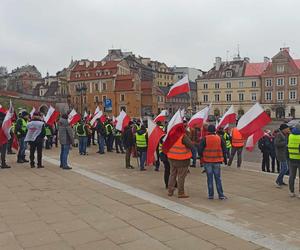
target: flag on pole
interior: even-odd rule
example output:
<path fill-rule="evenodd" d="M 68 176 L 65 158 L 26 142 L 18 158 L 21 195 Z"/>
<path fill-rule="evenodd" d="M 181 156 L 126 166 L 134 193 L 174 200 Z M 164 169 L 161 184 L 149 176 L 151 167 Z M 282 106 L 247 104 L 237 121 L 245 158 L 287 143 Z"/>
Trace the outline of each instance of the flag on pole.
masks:
<path fill-rule="evenodd" d="M 251 151 L 249 152 L 253 151 L 254 148 L 256 144 L 259 140 L 261 138 L 264 136 L 264 131 L 262 129 L 258 129 L 255 133 L 249 136 L 246 142 L 246 145 L 245 146 L 246 150 Z"/>
<path fill-rule="evenodd" d="M 14 116 L 14 109 L 12 105 L 12 103 L 10 100 L 10 106 L 8 111 L 7 111 L 2 124 L 0 131 L 0 145 L 6 144 L 11 138 L 10 131 L 12 124 L 12 119 Z"/>
<path fill-rule="evenodd" d="M 94 114 L 94 115 L 90 122 L 91 126 L 95 127 L 93 126 L 96 125 L 96 121 L 100 118 L 100 120 L 102 116 L 103 118 L 103 112 L 100 110 L 98 110 L 98 112 Z"/>
<path fill-rule="evenodd" d="M 233 105 L 230 106 L 230 107 L 222 117 L 216 128 L 217 129 L 221 127 L 223 127 L 224 128 L 230 124 L 236 124 L 236 114 L 235 114 Z"/>
<path fill-rule="evenodd" d="M 271 122 L 271 118 L 269 116 L 264 110 L 259 103 L 257 103 L 251 107 L 240 119 L 237 125 L 237 129 L 239 130 L 243 137 L 243 138 L 247 138 L 254 133 L 259 129 L 263 128 L 265 126 L 270 122 Z"/>
<path fill-rule="evenodd" d="M 30 117 L 31 119 L 36 111 L 35 107 L 33 107 L 30 113 Z"/>
<path fill-rule="evenodd" d="M 49 125 L 49 126 L 53 126 L 53 125 L 56 121 L 59 115 L 59 112 L 55 110 L 51 105 L 48 110 L 47 114 L 44 118 L 45 123 Z"/>
<path fill-rule="evenodd" d="M 72 126 L 78 122 L 78 120 L 79 122 L 81 118 L 80 114 L 77 113 L 75 109 L 71 109 L 73 110 L 69 113 L 68 117 L 68 121 L 71 126 Z"/>
<path fill-rule="evenodd" d="M 155 153 L 160 140 L 163 135 L 165 134 L 163 130 L 153 122 L 151 118 L 148 118 L 148 139 L 147 158 L 147 164 L 148 166 L 152 164 L 155 160 Z"/>
<path fill-rule="evenodd" d="M 154 120 L 155 123 L 159 122 L 163 122 L 165 121 L 167 116 L 168 116 L 168 111 L 166 110 L 162 110 L 160 113 Z"/>
<path fill-rule="evenodd" d="M 167 95 L 167 98 L 170 98 L 177 95 L 188 92 L 190 91 L 190 87 L 188 77 L 188 75 L 185 75 L 185 76 L 174 84 L 170 89 Z"/>
<path fill-rule="evenodd" d="M 119 115 L 116 119 L 117 120 L 116 125 L 116 129 L 120 131 L 123 131 L 126 126 L 127 126 L 130 121 L 130 117 L 126 114 L 126 112 L 122 110 Z"/>
<path fill-rule="evenodd" d="M 209 113 L 211 108 L 211 103 L 210 105 L 201 110 L 192 116 L 189 122 L 188 121 L 188 126 L 191 127 L 195 127 L 195 126 L 199 127 L 199 128 L 203 126 L 203 123 L 207 121 Z"/>

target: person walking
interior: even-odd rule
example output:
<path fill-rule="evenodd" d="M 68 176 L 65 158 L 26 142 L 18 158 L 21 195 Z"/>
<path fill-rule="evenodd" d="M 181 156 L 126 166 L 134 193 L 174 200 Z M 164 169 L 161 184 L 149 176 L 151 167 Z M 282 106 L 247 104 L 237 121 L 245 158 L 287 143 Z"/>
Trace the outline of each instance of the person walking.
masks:
<path fill-rule="evenodd" d="M 109 119 L 107 119 L 107 122 L 105 126 L 106 132 L 106 140 L 107 152 L 112 152 L 113 150 L 113 141 L 114 137 L 113 136 L 113 127 L 111 123 L 111 120 Z"/>
<path fill-rule="evenodd" d="M 140 171 L 145 171 L 145 165 L 147 154 L 148 136 L 147 130 L 146 129 L 144 125 L 141 125 L 140 129 L 136 132 L 135 136 L 135 140 L 137 148 L 137 150 L 139 158 L 139 163 Z"/>
<path fill-rule="evenodd" d="M 300 123 L 299 123 L 292 129 L 291 133 L 288 138 L 288 146 L 289 160 L 290 158 L 289 165 L 289 183 L 290 197 L 296 197 L 294 188 L 295 180 L 297 173 L 297 169 L 299 172 L 299 179 L 300 177 Z M 300 198 L 300 194 L 299 193 L 298 198 Z"/>
<path fill-rule="evenodd" d="M 231 142 L 232 147 L 231 150 L 231 154 L 229 159 L 228 166 L 231 166 L 233 160 L 236 153 L 237 153 L 237 167 L 240 168 L 242 163 L 242 153 L 244 145 L 244 140 L 241 134 L 237 128 L 235 126 L 233 129 L 232 127 Z"/>
<path fill-rule="evenodd" d="M 126 151 L 125 158 L 125 165 L 127 169 L 134 169 L 134 167 L 130 164 L 130 160 L 132 151 L 134 148 L 134 139 L 133 130 L 132 125 L 133 127 L 133 123 L 131 120 L 128 125 L 128 126 L 125 127 L 122 138 L 123 139 L 123 143 Z"/>
<path fill-rule="evenodd" d="M 261 151 L 262 155 L 262 161 L 261 168 L 263 172 L 270 172 L 270 159 L 271 147 L 272 147 L 271 143 L 271 139 L 270 130 L 265 130 L 264 135 L 259 141 L 258 143 L 258 147 Z"/>
<path fill-rule="evenodd" d="M 58 123 L 58 131 L 59 141 L 61 145 L 60 160 L 60 167 L 65 170 L 69 170 L 72 169 L 68 164 L 68 158 L 69 152 L 71 148 L 71 145 L 74 144 L 74 136 L 73 131 L 71 127 L 68 122 L 68 116 L 67 114 L 63 114 L 60 119 Z"/>
<path fill-rule="evenodd" d="M 188 172 L 188 169 L 192 155 L 191 151 L 194 146 L 188 135 L 186 130 L 177 140 L 167 153 L 167 156 L 169 160 L 171 168 L 168 186 L 168 196 L 173 196 L 177 179 L 178 194 L 178 198 L 186 198 L 190 197 L 185 193 L 184 185 L 186 176 Z"/>
<path fill-rule="evenodd" d="M 284 177 L 288 170 L 288 150 L 287 146 L 288 142 L 288 136 L 290 132 L 289 126 L 285 123 L 280 125 L 279 131 L 276 135 L 274 139 L 274 144 L 276 157 L 280 164 L 280 172 L 276 180 L 277 187 L 281 187 L 284 185 L 288 185 L 283 182 Z"/>
<path fill-rule="evenodd" d="M 1 168 L 10 168 L 10 166 L 6 164 L 6 159 L 7 145 L 7 141 L 1 141 L 0 139 L 0 146 L 1 162 Z M 3 133 L 2 129 L 2 125 L 5 118 L 6 114 L 2 112 L 0 112 L 0 133 Z"/>
<path fill-rule="evenodd" d="M 22 111 L 17 120 L 15 130 L 16 135 L 18 139 L 19 148 L 17 156 L 17 163 L 25 163 L 29 162 L 29 161 L 25 159 L 26 144 L 24 140 L 25 140 L 26 135 L 27 131 L 27 126 L 29 118 L 29 113 L 26 111 Z"/>
<path fill-rule="evenodd" d="M 76 133 L 79 139 L 79 154 L 82 155 L 87 155 L 87 146 L 88 134 L 88 130 L 85 124 L 84 120 L 80 120 L 82 121 L 76 126 Z"/>
<path fill-rule="evenodd" d="M 42 120 L 40 113 L 36 112 L 35 112 L 31 120 L 27 125 L 27 129 L 28 131 L 24 140 L 24 141 L 29 143 L 30 149 L 30 164 L 31 168 L 35 168 L 35 153 L 37 150 L 37 167 L 40 168 L 45 168 L 42 164 L 42 159 L 43 141 L 46 134 L 45 124 Z"/>
<path fill-rule="evenodd" d="M 98 117 L 97 122 L 95 129 L 97 134 L 98 142 L 98 148 L 99 146 L 97 153 L 102 154 L 106 153 L 104 152 L 104 148 L 105 142 L 106 131 L 105 127 L 100 118 L 99 119 Z"/>
<path fill-rule="evenodd" d="M 221 178 L 221 165 L 224 161 L 225 165 L 227 163 L 226 152 L 226 146 L 224 141 L 221 136 L 216 134 L 216 130 L 214 125 L 208 125 L 208 134 L 201 140 L 200 145 L 200 153 L 203 160 L 203 164 L 206 171 L 207 178 L 208 194 L 208 199 L 214 199 L 214 186 L 213 179 L 215 179 L 217 191 L 220 200 L 225 200 L 226 196 L 224 195 Z"/>

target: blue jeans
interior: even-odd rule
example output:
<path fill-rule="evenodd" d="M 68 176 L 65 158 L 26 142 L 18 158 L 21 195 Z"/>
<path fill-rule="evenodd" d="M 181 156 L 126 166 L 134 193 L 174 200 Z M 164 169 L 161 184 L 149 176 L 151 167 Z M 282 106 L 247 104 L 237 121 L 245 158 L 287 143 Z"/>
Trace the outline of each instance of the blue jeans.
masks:
<path fill-rule="evenodd" d="M 99 151 L 100 153 L 104 153 L 104 147 L 105 141 L 104 136 L 103 136 L 99 134 L 98 135 L 98 141 Z"/>
<path fill-rule="evenodd" d="M 70 145 L 68 144 L 64 145 L 61 145 L 60 161 L 60 164 L 62 168 L 64 168 L 68 167 L 68 158 L 70 147 Z"/>
<path fill-rule="evenodd" d="M 144 169 L 145 164 L 146 160 L 147 152 L 145 151 L 140 151 L 139 154 L 140 164 L 140 168 L 141 170 Z"/>
<path fill-rule="evenodd" d="M 280 185 L 284 184 L 283 183 L 283 179 L 285 174 L 287 173 L 288 169 L 288 165 L 287 161 L 282 161 L 284 162 L 280 162 L 280 168 L 281 166 L 280 172 L 276 181 L 276 183 L 278 183 Z"/>
<path fill-rule="evenodd" d="M 221 174 L 220 163 L 204 163 L 204 168 L 205 166 L 207 176 L 208 194 L 209 198 L 213 198 L 214 196 L 214 190 L 213 179 L 215 179 L 217 191 L 219 196 L 219 198 L 224 197 L 224 196 L 221 179 Z"/>
<path fill-rule="evenodd" d="M 25 159 L 25 155 L 26 147 L 25 137 L 22 137 L 18 139 L 19 146 L 18 157 L 17 155 L 18 160 L 23 160 Z"/>
<path fill-rule="evenodd" d="M 197 146 L 195 146 L 197 145 L 193 146 L 191 150 L 192 154 L 192 165 L 196 165 L 197 155 L 198 151 L 197 153 L 198 149 L 197 151 Z"/>
<path fill-rule="evenodd" d="M 86 152 L 87 147 L 87 143 L 88 137 L 86 136 L 79 136 L 79 153 L 81 154 L 85 154 Z"/>

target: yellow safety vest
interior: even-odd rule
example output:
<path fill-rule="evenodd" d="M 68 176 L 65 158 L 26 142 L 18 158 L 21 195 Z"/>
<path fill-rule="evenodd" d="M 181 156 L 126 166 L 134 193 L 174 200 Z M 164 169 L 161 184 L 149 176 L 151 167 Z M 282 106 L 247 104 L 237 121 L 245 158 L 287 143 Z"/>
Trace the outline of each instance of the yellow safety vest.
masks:
<path fill-rule="evenodd" d="M 293 160 L 300 160 L 300 154 L 299 150 L 300 140 L 300 135 L 290 134 L 288 140 L 288 146 L 289 158 Z"/>

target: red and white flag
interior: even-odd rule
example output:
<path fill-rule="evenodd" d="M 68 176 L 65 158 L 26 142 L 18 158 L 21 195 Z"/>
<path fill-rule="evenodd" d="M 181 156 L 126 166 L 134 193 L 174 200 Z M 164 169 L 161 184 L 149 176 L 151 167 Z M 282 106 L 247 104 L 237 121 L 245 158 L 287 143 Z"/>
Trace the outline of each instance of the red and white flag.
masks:
<path fill-rule="evenodd" d="M 264 131 L 262 129 L 258 129 L 255 133 L 249 136 L 246 142 L 245 148 L 249 151 L 252 152 L 256 144 L 259 140 L 261 138 L 264 136 Z"/>
<path fill-rule="evenodd" d="M 35 107 L 33 107 L 30 113 L 30 117 L 31 119 L 36 111 Z"/>
<path fill-rule="evenodd" d="M 271 122 L 271 118 L 269 116 L 260 105 L 261 104 L 257 103 L 251 107 L 240 119 L 237 125 L 237 128 L 244 138 L 247 138 L 254 133 L 259 129 L 263 128 L 265 126 L 270 122 Z"/>
<path fill-rule="evenodd" d="M 170 89 L 167 95 L 167 98 L 170 98 L 177 95 L 188 92 L 190 91 L 190 87 L 189 82 L 188 75 L 185 75 L 185 76 L 174 84 Z"/>
<path fill-rule="evenodd" d="M 179 137 L 185 133 L 185 129 L 184 127 L 182 113 L 180 109 L 179 109 L 174 115 L 168 124 L 167 131 L 167 133 L 164 139 L 163 146 L 163 152 L 166 153 L 169 151 L 169 150 L 179 138 Z"/>
<path fill-rule="evenodd" d="M 94 114 L 94 115 L 90 122 L 91 126 L 95 127 L 93 126 L 96 125 L 96 121 L 100 118 L 100 119 L 104 116 L 102 111 L 100 110 L 98 110 L 98 112 Z"/>
<path fill-rule="evenodd" d="M 219 123 L 218 124 L 216 129 L 220 128 L 221 127 L 225 128 L 227 126 L 230 124 L 235 124 L 236 122 L 236 114 L 235 114 L 233 105 L 230 106 L 230 107 L 222 117 Z"/>
<path fill-rule="evenodd" d="M 160 113 L 154 120 L 155 123 L 159 122 L 163 122 L 165 121 L 167 116 L 168 116 L 168 111 L 166 110 L 162 110 Z"/>
<path fill-rule="evenodd" d="M 10 106 L 8 111 L 7 111 L 1 127 L 0 132 L 0 145 L 6 144 L 8 140 L 12 139 L 11 138 L 10 131 L 12 124 L 12 119 L 14 116 L 14 109 L 12 105 L 12 103 L 10 100 Z"/>
<path fill-rule="evenodd" d="M 53 125 L 56 121 L 59 116 L 59 112 L 55 110 L 51 105 L 48 110 L 47 114 L 44 118 L 45 123 L 49 125 L 49 126 L 53 126 Z"/>
<path fill-rule="evenodd" d="M 0 104 L 0 112 L 6 114 L 7 110 Z"/>
<path fill-rule="evenodd" d="M 152 121 L 152 119 L 148 118 L 148 139 L 147 158 L 147 165 L 150 166 L 155 160 L 155 153 L 160 140 L 163 135 L 165 134 L 163 130 Z"/>
<path fill-rule="evenodd" d="M 73 110 L 69 113 L 68 117 L 68 121 L 71 126 L 72 126 L 78 122 L 78 120 L 79 122 L 81 118 L 80 114 L 77 113 L 75 109 L 71 109 Z"/>
<path fill-rule="evenodd" d="M 130 118 L 126 113 L 126 112 L 122 110 L 119 115 L 116 119 L 117 120 L 116 125 L 116 129 L 120 131 L 123 131 L 125 127 L 129 124 L 130 120 Z"/>
<path fill-rule="evenodd" d="M 102 112 L 99 107 L 98 105 L 95 110 L 94 115 L 101 111 Z"/>
<path fill-rule="evenodd" d="M 211 108 L 211 103 L 210 105 L 201 110 L 192 116 L 189 122 L 188 121 L 188 126 L 191 127 L 192 127 L 196 126 L 200 128 L 204 125 L 202 124 L 207 121 L 209 113 Z"/>

